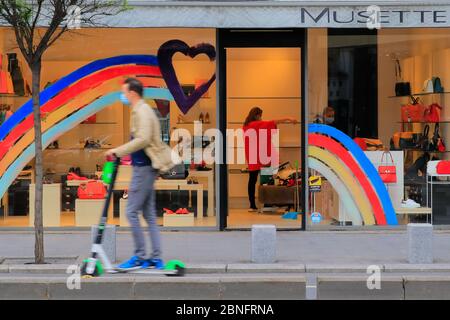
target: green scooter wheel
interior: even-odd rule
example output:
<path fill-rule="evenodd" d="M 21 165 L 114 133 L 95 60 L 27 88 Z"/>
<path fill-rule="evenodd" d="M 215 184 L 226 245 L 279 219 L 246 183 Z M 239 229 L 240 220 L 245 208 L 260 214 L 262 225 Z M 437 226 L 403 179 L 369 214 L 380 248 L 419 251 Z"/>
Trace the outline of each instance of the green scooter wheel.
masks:
<path fill-rule="evenodd" d="M 184 276 L 185 274 L 185 264 L 182 262 L 178 260 L 171 260 L 167 262 L 165 267 L 165 271 L 176 271 L 173 273 L 167 274 L 167 276 Z"/>
<path fill-rule="evenodd" d="M 88 278 L 97 277 L 103 274 L 104 272 L 104 270 L 102 264 L 97 260 L 95 265 L 94 272 L 91 274 L 87 272 L 87 268 L 89 261 L 89 259 L 85 259 L 80 269 L 81 277 L 84 278 Z"/>

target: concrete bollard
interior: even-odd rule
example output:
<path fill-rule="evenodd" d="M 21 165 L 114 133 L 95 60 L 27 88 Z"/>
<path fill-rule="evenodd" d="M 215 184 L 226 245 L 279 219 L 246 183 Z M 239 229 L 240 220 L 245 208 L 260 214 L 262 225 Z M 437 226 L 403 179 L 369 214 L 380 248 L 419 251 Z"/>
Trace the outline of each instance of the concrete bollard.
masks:
<path fill-rule="evenodd" d="M 252 250 L 251 255 L 253 263 L 274 263 L 276 259 L 276 227 L 273 225 L 252 225 Z"/>
<path fill-rule="evenodd" d="M 408 259 L 409 263 L 418 264 L 429 263 L 433 263 L 433 227 L 431 224 L 423 223 L 411 223 L 407 225 L 408 243 Z"/>
<path fill-rule="evenodd" d="M 115 263 L 116 261 L 116 226 L 114 225 L 106 225 L 105 228 L 103 235 L 103 239 L 102 246 L 105 253 L 109 259 L 111 263 Z M 98 227 L 99 226 L 95 225 L 91 227 L 91 237 L 93 243 L 95 241 L 94 237 L 96 236 Z"/>

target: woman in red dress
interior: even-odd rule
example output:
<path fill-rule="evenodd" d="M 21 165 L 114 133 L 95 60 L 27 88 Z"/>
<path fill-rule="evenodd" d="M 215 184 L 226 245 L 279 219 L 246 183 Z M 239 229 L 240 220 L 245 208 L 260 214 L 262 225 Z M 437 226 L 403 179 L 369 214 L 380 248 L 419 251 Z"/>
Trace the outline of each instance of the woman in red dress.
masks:
<path fill-rule="evenodd" d="M 294 118 L 284 118 L 276 120 L 264 121 L 262 119 L 263 110 L 258 107 L 253 107 L 250 111 L 245 120 L 243 128 L 245 140 L 245 153 L 248 166 L 249 175 L 248 186 L 248 194 L 250 205 L 249 211 L 253 212 L 257 211 L 255 200 L 255 193 L 257 178 L 262 167 L 267 166 L 277 166 L 277 163 L 271 163 L 274 151 L 271 142 L 271 138 L 272 130 L 276 130 L 279 123 L 298 123 Z M 262 161 L 259 146 L 259 140 L 264 138 L 267 142 L 266 155 L 263 156 L 270 159 L 268 163 L 263 163 L 266 161 Z M 252 137 L 256 137 L 256 141 L 253 140 L 250 144 Z M 249 132 L 248 130 L 254 130 L 253 132 Z M 255 135 L 251 135 L 254 131 Z"/>

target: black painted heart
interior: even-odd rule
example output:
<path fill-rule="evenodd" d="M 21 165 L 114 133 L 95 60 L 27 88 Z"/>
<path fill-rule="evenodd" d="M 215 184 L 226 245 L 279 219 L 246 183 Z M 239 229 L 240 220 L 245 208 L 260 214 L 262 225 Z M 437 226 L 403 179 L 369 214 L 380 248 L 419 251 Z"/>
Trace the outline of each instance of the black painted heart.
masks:
<path fill-rule="evenodd" d="M 203 43 L 190 47 L 184 42 L 180 40 L 170 40 L 161 45 L 158 51 L 158 61 L 161 72 L 168 88 L 181 111 L 186 114 L 204 94 L 215 80 L 216 76 L 215 74 L 206 82 L 201 85 L 188 95 L 185 94 L 180 84 L 173 66 L 172 58 L 175 53 L 179 52 L 194 59 L 198 54 L 204 54 L 209 57 L 210 61 L 214 61 L 216 57 L 216 53 L 215 48 L 211 44 Z"/>

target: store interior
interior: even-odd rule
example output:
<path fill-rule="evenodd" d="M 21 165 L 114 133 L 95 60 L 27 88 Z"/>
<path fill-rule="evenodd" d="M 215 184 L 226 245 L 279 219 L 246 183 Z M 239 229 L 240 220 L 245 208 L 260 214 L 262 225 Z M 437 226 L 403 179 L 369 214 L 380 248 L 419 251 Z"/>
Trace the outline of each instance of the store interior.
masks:
<path fill-rule="evenodd" d="M 337 90 L 330 75 L 330 48 L 354 48 L 371 46 L 376 48 L 376 109 L 367 113 L 364 121 L 377 124 L 373 130 L 363 138 L 380 139 L 383 147 L 368 156 L 375 166 L 379 166 L 381 149 L 390 149 L 390 140 L 396 132 L 407 131 L 421 133 L 428 124 L 431 139 L 436 123 L 402 123 L 402 105 L 411 104 L 411 96 L 395 95 L 396 81 L 409 82 L 413 96 L 426 106 L 436 103 L 442 106 L 439 123 L 439 135 L 450 145 L 450 111 L 446 110 L 450 97 L 450 35 L 446 28 L 422 29 L 381 29 L 375 37 L 363 35 L 341 35 L 330 37 L 327 29 L 308 29 L 307 66 L 300 65 L 301 48 L 227 48 L 227 129 L 240 129 L 250 109 L 258 105 L 263 111 L 263 120 L 291 117 L 300 120 L 301 109 L 301 69 L 307 67 L 308 114 L 309 122 L 324 121 L 327 107 L 335 108 L 335 119 L 341 116 L 343 111 L 334 105 L 336 99 L 331 99 L 333 89 L 350 106 L 344 111 L 353 124 L 346 133 L 352 138 L 361 137 L 355 129 L 356 117 L 364 117 L 356 110 L 362 106 L 353 104 L 353 91 L 362 90 L 363 83 L 354 83 L 353 59 L 343 53 L 339 61 Z M 104 151 L 128 141 L 130 109 L 117 101 L 97 113 L 95 121 L 81 123 L 61 136 L 44 151 L 44 172 L 47 185 L 60 184 L 59 199 L 56 210 L 60 210 L 59 225 L 63 227 L 77 226 L 75 207 L 77 186 L 68 187 L 65 177 L 72 168 L 80 175 L 92 180 L 98 175 L 104 162 Z M 77 36 L 68 34 L 47 51 L 43 59 L 41 89 L 73 71 L 95 60 L 126 54 L 156 54 L 161 44 L 170 39 L 180 39 L 191 45 L 199 43 L 216 44 L 214 29 L 115 29 L 113 34 L 109 29 L 82 29 Z M 197 166 L 186 163 L 190 171 L 183 188 L 172 182 L 173 186 L 157 187 L 158 223 L 163 226 L 182 227 L 216 227 L 218 222 L 215 201 L 215 171 L 213 165 Z M 273 201 L 267 184 L 258 184 L 256 194 L 259 211 L 249 212 L 247 189 L 248 175 L 243 154 L 243 144 L 236 138 L 233 147 L 236 162 L 228 164 L 228 211 L 227 224 L 229 228 L 246 228 L 256 223 L 269 223 L 281 228 L 301 228 L 301 219 L 284 219 L 283 214 L 293 209 L 291 200 Z M 415 148 L 391 151 L 394 155 L 398 178 L 396 183 L 386 186 L 394 207 L 399 208 L 403 200 L 410 198 L 424 206 L 428 206 L 423 171 L 408 171 L 425 153 L 440 159 L 449 159 L 449 147 L 441 151 L 426 151 Z M 165 140 L 177 129 L 187 129 L 195 139 L 194 126 L 201 123 L 201 132 L 216 127 L 216 81 L 204 96 L 184 115 L 173 100 L 165 110 L 153 100 L 146 101 L 157 110 Z M 33 182 L 33 160 L 21 173 L 2 200 L 0 227 L 20 227 L 31 226 L 30 199 L 29 185 Z M 311 193 L 309 212 L 321 212 L 321 220 L 314 221 L 307 215 L 307 226 L 348 225 L 348 213 L 337 192 L 323 176 L 320 192 Z M 186 93 L 207 80 L 215 71 L 217 65 L 202 54 L 192 59 L 177 53 L 172 60 L 178 77 Z M 2 70 L 8 69 L 7 53 L 17 53 L 19 65 L 24 81 L 23 95 L 15 93 L 0 93 L 0 102 L 15 111 L 30 98 L 27 88 L 31 81 L 30 73 L 15 45 L 13 32 L 3 27 L 0 31 L 0 47 L 2 55 Z M 301 145 L 300 122 L 293 124 L 279 124 L 279 164 L 288 162 L 286 169 L 293 171 L 296 161 L 301 168 L 300 158 Z M 187 207 L 193 213 L 192 218 L 169 225 L 164 223 L 163 208 L 174 204 Z M 115 190 L 114 205 L 109 216 L 109 223 L 126 226 L 123 190 Z M 450 208 L 436 199 L 440 213 L 432 220 L 438 224 L 450 224 Z M 439 77 L 444 90 L 439 93 L 427 93 L 423 91 L 424 82 L 433 77 Z M 440 178 L 441 185 L 436 191 L 436 198 L 446 198 L 445 178 Z M 121 79 L 113 79 L 108 85 L 119 90 Z M 400 64 L 402 72 L 401 80 L 396 75 L 396 58 Z M 295 192 L 292 185 L 288 191 L 290 200 Z M 286 193 L 279 188 L 277 197 L 282 198 Z M 420 220 L 424 218 L 418 215 L 406 218 Z M 311 170 L 310 175 L 321 176 L 319 172 Z M 399 224 L 409 220 L 399 216 Z M 275 186 L 280 183 L 275 174 Z M 353 220 L 349 225 L 358 225 Z"/>

